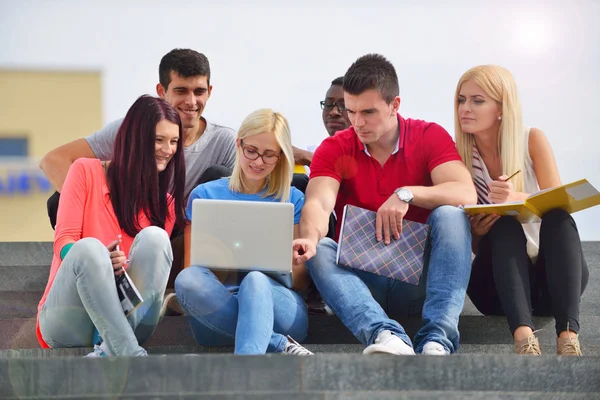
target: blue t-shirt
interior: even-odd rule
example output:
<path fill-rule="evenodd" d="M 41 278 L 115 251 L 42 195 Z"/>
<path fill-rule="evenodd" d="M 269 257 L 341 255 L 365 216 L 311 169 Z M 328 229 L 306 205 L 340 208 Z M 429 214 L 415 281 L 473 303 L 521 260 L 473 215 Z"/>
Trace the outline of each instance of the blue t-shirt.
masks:
<path fill-rule="evenodd" d="M 198 185 L 190 194 L 186 210 L 186 220 L 192 221 L 192 203 L 194 199 L 239 200 L 248 201 L 281 202 L 278 198 L 271 196 L 264 197 L 264 192 L 256 194 L 248 194 L 232 192 L 229 187 L 229 177 Z M 287 202 L 291 202 L 294 206 L 294 224 L 298 224 L 300 220 L 301 210 L 304 204 L 304 196 L 302 192 L 294 187 L 291 187 L 290 198 Z"/>

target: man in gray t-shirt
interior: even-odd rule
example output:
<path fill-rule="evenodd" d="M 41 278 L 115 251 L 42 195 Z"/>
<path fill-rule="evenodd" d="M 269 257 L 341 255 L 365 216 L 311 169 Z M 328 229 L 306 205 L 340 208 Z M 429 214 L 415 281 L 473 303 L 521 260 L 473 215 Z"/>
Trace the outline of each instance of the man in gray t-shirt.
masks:
<path fill-rule="evenodd" d="M 207 58 L 202 54 L 190 49 L 173 49 L 162 58 L 159 67 L 159 82 L 156 86 L 157 95 L 164 99 L 179 112 L 183 127 L 183 136 L 180 141 L 183 145 L 186 167 L 186 176 L 185 195 L 188 196 L 192 189 L 198 184 L 230 175 L 235 161 L 236 140 L 235 133 L 232 129 L 209 123 L 202 115 L 212 90 L 210 83 L 210 66 Z M 47 203 L 50 222 L 54 229 L 61 189 L 71 164 L 78 158 L 97 158 L 108 161 L 112 158 L 115 139 L 123 119 L 111 123 L 92 135 L 70 142 L 47 153 L 39 165 L 57 191 L 50 198 Z M 172 287 L 175 278 L 183 265 L 183 238 L 180 232 L 173 232 L 172 243 L 174 258 L 169 280 L 168 287 Z"/>
<path fill-rule="evenodd" d="M 229 128 L 209 123 L 202 115 L 212 90 L 210 83 L 210 68 L 208 60 L 203 54 L 187 49 L 174 49 L 162 58 L 159 67 L 159 82 L 156 86 L 157 95 L 164 99 L 176 109 L 181 117 L 183 128 L 182 140 L 186 166 L 186 184 L 185 191 L 186 197 L 197 184 L 230 175 L 235 161 L 235 132 Z M 115 138 L 123 119 L 111 123 L 92 135 L 70 142 L 47 153 L 39 165 L 57 191 L 48 199 L 48 211 L 52 226 L 55 226 L 60 192 L 70 166 L 77 158 L 97 158 L 103 160 L 111 160 Z"/>

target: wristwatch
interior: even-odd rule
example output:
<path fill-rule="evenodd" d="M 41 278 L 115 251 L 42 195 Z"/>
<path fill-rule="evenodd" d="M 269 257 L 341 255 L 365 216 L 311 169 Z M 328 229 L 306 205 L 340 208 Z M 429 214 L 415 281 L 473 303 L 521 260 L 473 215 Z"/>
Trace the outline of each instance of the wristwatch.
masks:
<path fill-rule="evenodd" d="M 413 200 L 413 194 L 409 189 L 405 188 L 399 188 L 395 190 L 395 192 L 400 200 L 408 204 L 412 204 Z"/>

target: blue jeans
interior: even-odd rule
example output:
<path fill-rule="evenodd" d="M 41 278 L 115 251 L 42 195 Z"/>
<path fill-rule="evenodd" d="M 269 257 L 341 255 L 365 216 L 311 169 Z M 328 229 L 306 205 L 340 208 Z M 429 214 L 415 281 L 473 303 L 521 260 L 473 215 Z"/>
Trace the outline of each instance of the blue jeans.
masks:
<path fill-rule="evenodd" d="M 432 211 L 427 222 L 431 226 L 430 245 L 430 253 L 424 258 L 429 260 L 424 269 L 419 285 L 415 285 L 366 272 L 341 267 L 335 263 L 337 244 L 332 240 L 326 237 L 319 242 L 316 256 L 307 262 L 307 268 L 316 286 L 326 303 L 358 340 L 366 346 L 373 343 L 381 331 L 389 330 L 411 346 L 411 341 L 404 329 L 398 322 L 388 317 L 383 307 L 392 315 L 406 317 L 422 314 L 423 325 L 416 335 L 414 346 L 416 352 L 420 353 L 424 344 L 430 340 L 442 344 L 446 350 L 452 353 L 457 351 L 459 344 L 458 322 L 463 306 L 471 268 L 471 242 L 470 225 L 465 213 L 456 207 L 442 206 Z"/>
<path fill-rule="evenodd" d="M 145 300 L 129 316 L 125 316 L 118 296 L 112 264 L 106 246 L 95 238 L 82 238 L 74 244 L 62 262 L 39 316 L 40 330 L 45 341 L 51 348 L 70 347 L 92 347 L 93 334 L 95 325 L 112 355 L 146 356 L 146 350 L 139 346 L 152 335 L 159 321 L 159 314 L 173 257 L 168 234 L 163 229 L 152 226 L 144 229 L 136 235 L 129 253 L 130 262 L 127 272 Z"/>
<path fill-rule="evenodd" d="M 308 321 L 307 308 L 302 298 L 294 291 L 285 287 L 258 271 L 240 274 L 237 280 L 238 285 L 225 285 L 206 267 L 192 266 L 180 272 L 175 282 L 175 289 L 179 302 L 187 317 L 196 340 L 199 344 L 209 346 L 235 346 L 235 354 L 264 354 L 268 352 L 283 352 L 288 341 L 285 335 L 289 335 L 300 341 L 307 337 Z"/>

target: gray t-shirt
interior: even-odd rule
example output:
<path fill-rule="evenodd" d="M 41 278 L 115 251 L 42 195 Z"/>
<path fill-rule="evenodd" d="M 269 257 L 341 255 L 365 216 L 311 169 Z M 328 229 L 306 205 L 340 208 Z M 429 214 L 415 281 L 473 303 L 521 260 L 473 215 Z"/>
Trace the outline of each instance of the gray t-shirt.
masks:
<path fill-rule="evenodd" d="M 200 177 L 209 166 L 216 165 L 220 165 L 232 169 L 235 161 L 235 131 L 230 128 L 214 124 L 206 121 L 206 128 L 200 139 L 188 147 L 184 147 L 184 151 L 186 167 L 186 175 L 185 196 L 187 197 L 195 187 Z M 94 153 L 98 159 L 107 161 L 112 159 L 114 145 L 116 136 L 123 119 L 119 119 L 108 124 L 100 130 L 85 138 Z"/>

